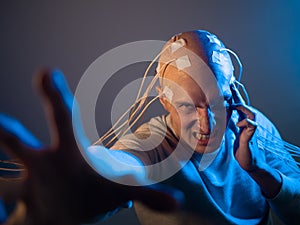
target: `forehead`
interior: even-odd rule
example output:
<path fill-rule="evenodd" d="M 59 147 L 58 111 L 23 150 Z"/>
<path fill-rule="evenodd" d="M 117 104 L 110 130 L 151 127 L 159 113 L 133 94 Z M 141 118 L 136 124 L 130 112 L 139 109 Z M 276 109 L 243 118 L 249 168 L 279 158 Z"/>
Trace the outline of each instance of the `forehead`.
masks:
<path fill-rule="evenodd" d="M 193 77 L 187 74 L 182 71 L 174 70 L 170 68 L 168 74 L 164 80 L 164 86 L 168 86 L 171 90 L 173 95 L 173 101 L 183 101 L 188 102 L 192 101 L 195 104 L 200 104 L 212 102 L 219 98 L 223 97 L 222 93 L 213 75 L 211 80 L 204 76 Z"/>
<path fill-rule="evenodd" d="M 198 79 L 202 85 L 199 85 L 205 93 L 211 92 L 208 90 L 212 83 L 217 84 L 221 89 L 223 96 L 227 99 L 231 97 L 230 85 L 232 81 L 233 68 L 230 57 L 226 51 L 223 50 L 224 46 L 216 36 L 204 31 L 194 31 L 190 32 L 186 32 L 175 36 L 168 42 L 166 44 L 160 57 L 159 62 L 158 71 L 165 76 L 171 79 L 175 75 L 180 74 L 182 71 L 189 75 L 199 84 Z M 165 70 L 164 65 L 168 65 Z M 172 69 L 172 66 L 178 69 Z"/>

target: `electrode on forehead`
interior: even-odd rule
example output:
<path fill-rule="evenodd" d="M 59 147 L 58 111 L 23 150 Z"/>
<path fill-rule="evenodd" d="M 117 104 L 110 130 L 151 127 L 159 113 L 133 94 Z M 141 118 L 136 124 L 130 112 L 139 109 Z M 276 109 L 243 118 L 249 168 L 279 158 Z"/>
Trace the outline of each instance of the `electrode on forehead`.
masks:
<path fill-rule="evenodd" d="M 170 45 L 171 51 L 171 53 L 173 53 L 179 49 L 180 48 L 186 45 L 186 41 L 185 40 L 181 38 L 181 39 L 178 40 L 174 42 Z"/>
<path fill-rule="evenodd" d="M 167 86 L 165 86 L 163 90 L 163 93 L 167 99 L 171 102 L 172 102 L 173 95 L 173 91 Z"/>
<path fill-rule="evenodd" d="M 176 60 L 175 62 L 178 69 L 178 70 L 182 70 L 186 68 L 191 66 L 191 63 L 189 58 L 186 54 L 185 56 L 183 56 L 177 59 Z"/>
<path fill-rule="evenodd" d="M 170 48 L 171 52 L 171 54 L 172 54 L 178 50 L 179 49 L 186 45 L 186 41 L 182 38 L 181 38 L 177 40 L 176 39 L 175 41 L 176 37 L 175 35 L 172 39 L 174 42 L 170 44 L 169 45 L 167 48 Z M 161 67 L 160 63 L 159 62 L 156 68 L 156 72 L 158 72 L 159 71 Z M 171 61 L 175 61 L 175 59 L 173 59 L 168 62 L 169 64 Z M 159 53 L 162 54 L 162 53 L 163 52 Z"/>

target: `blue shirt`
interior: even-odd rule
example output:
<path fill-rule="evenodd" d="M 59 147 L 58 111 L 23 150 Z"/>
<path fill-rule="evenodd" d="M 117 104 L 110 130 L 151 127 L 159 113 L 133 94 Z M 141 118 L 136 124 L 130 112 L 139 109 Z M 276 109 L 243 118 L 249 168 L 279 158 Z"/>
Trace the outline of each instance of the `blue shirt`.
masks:
<path fill-rule="evenodd" d="M 164 174 L 164 165 L 153 171 L 149 171 L 149 178 L 167 184 L 180 190 L 184 193 L 186 200 L 182 210 L 170 213 L 165 213 L 154 211 L 139 203 L 135 203 L 135 209 L 142 225 L 173 224 L 171 225 L 196 224 L 272 224 L 269 217 L 270 206 L 287 224 L 299 224 L 300 214 L 300 173 L 291 156 L 286 152 L 287 160 L 282 160 L 274 149 L 280 148 L 280 135 L 272 123 L 261 113 L 257 111 L 256 122 L 260 125 L 257 130 L 259 151 L 261 155 L 268 164 L 279 172 L 282 178 L 282 186 L 278 195 L 273 199 L 268 199 L 262 194 L 259 186 L 239 165 L 234 156 L 235 144 L 238 134 L 238 129 L 235 125 L 239 117 L 235 112 L 229 122 L 220 148 L 214 152 L 205 154 L 193 153 L 178 171 L 164 180 L 158 179 L 160 174 Z M 113 148 L 123 150 L 132 153 L 146 165 L 158 164 L 168 157 L 174 149 L 178 140 L 167 123 L 166 116 L 152 118 L 148 123 L 142 125 L 135 133 L 124 136 Z"/>

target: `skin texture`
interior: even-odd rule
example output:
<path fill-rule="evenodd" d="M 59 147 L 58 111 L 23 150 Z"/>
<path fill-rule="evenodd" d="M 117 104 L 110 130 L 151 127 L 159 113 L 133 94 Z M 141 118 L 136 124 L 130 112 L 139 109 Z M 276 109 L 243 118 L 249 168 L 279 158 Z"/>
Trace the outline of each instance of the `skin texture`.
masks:
<path fill-rule="evenodd" d="M 230 110 L 237 110 L 243 118 L 236 125 L 240 128 L 239 141 L 239 145 L 235 153 L 236 159 L 243 170 L 247 171 L 250 176 L 257 182 L 265 196 L 269 198 L 273 198 L 279 193 L 281 186 L 281 178 L 278 172 L 269 166 L 263 161 L 255 139 L 255 132 L 257 125 L 255 121 L 255 112 L 247 106 L 243 104 L 233 104 L 229 110 L 224 111 L 224 106 L 222 103 L 227 96 L 222 96 L 221 92 L 216 84 L 203 82 L 201 76 L 191 76 L 179 71 L 174 67 L 169 67 L 165 70 L 164 77 L 170 82 L 164 82 L 164 85 L 168 86 L 173 92 L 172 100 L 168 99 L 162 92 L 163 88 L 158 88 L 161 95 L 160 101 L 167 112 L 169 112 L 170 122 L 177 137 L 181 138 L 198 153 L 202 153 L 214 151 L 220 145 L 223 134 L 222 129 L 217 128 L 222 127 L 228 122 L 226 120 L 230 118 Z M 208 142 L 199 142 L 193 134 L 197 132 L 204 135 L 208 135 L 213 139 Z M 206 89 L 205 93 L 199 86 L 206 85 Z M 212 110 L 215 106 L 218 110 Z M 223 123 L 219 127 L 218 123 Z M 218 113 L 219 110 L 223 113 Z M 226 112 L 226 115 L 222 114 Z"/>
<path fill-rule="evenodd" d="M 211 152 L 219 147 L 223 133 L 232 110 L 237 110 L 240 116 L 240 120 L 236 125 L 240 128 L 239 137 L 239 145 L 235 152 L 235 157 L 242 169 L 246 171 L 257 183 L 266 197 L 273 198 L 279 193 L 282 180 L 280 174 L 263 161 L 257 146 L 255 133 L 257 125 L 255 121 L 255 112 L 241 101 L 237 99 L 228 109 L 224 109 L 223 100 L 232 97 L 232 90 L 229 82 L 233 73 L 231 60 L 226 52 L 219 50 L 225 47 L 218 38 L 205 31 L 191 31 L 176 35 L 166 43 L 165 48 L 171 44 L 182 39 L 184 44 L 177 50 L 164 51 L 159 60 L 160 68 L 164 68 L 160 75 L 162 87 L 158 89 L 161 96 L 160 100 L 165 110 L 169 112 L 170 122 L 174 133 L 191 147 L 198 153 Z M 188 56 L 189 62 L 183 70 L 174 64 L 175 60 Z M 209 135 L 209 142 L 198 142 L 193 133 L 198 133 L 202 135 Z M 163 93 L 165 86 L 169 87 L 173 93 L 172 100 Z M 190 113 L 182 113 L 181 108 L 186 108 L 187 104 L 191 108 Z M 214 52 L 222 55 L 214 61 L 213 58 Z M 183 99 L 185 103 L 185 106 L 178 105 L 178 101 L 182 102 Z M 167 79 L 166 83 L 163 78 Z"/>
<path fill-rule="evenodd" d="M 4 115 L 0 115 L 0 145 L 12 156 L 17 156 L 24 164 L 26 171 L 23 177 L 23 182 L 19 183 L 20 187 L 13 193 L 19 203 L 16 212 L 15 218 L 10 218 L 8 224 L 38 225 L 49 224 L 78 224 L 92 220 L 110 211 L 114 211 L 120 206 L 125 204 L 130 200 L 139 200 L 155 210 L 173 210 L 178 208 L 182 199 L 181 193 L 168 187 L 159 185 L 147 186 L 129 186 L 117 184 L 102 177 L 93 170 L 83 158 L 77 144 L 84 146 L 89 145 L 83 133 L 76 141 L 73 132 L 71 113 L 71 108 L 73 100 L 73 96 L 69 90 L 62 74 L 58 71 L 43 70 L 37 75 L 36 86 L 41 96 L 50 130 L 51 146 L 43 146 L 29 131 L 13 118 Z"/>
<path fill-rule="evenodd" d="M 179 207 L 182 196 L 178 191 L 163 186 L 157 185 L 149 187 L 137 186 L 126 186 L 114 183 L 97 174 L 84 160 L 79 150 L 78 144 L 85 148 L 90 145 L 84 134 L 77 138 L 77 143 L 74 136 L 71 115 L 73 96 L 60 72 L 44 70 L 39 73 L 36 85 L 42 98 L 46 116 L 49 125 L 52 142 L 50 146 L 44 146 L 20 124 L 15 120 L 4 115 L 0 115 L 0 145 L 12 156 L 16 156 L 22 161 L 26 168 L 23 181 L 11 196 L 16 196 L 19 203 L 17 209 L 23 212 L 21 216 L 17 214 L 18 221 L 11 220 L 10 224 L 30 224 L 34 225 L 53 224 L 79 224 L 91 220 L 100 215 L 113 211 L 130 200 L 138 200 L 156 210 L 173 210 Z M 203 61 L 197 59 L 198 54 L 207 63 L 207 55 L 194 32 L 182 35 L 196 55 L 192 57 L 189 53 L 178 50 L 174 54 L 189 54 L 194 69 L 189 75 L 170 66 L 165 70 L 165 77 L 170 81 L 165 83 L 158 90 L 161 96 L 160 100 L 163 106 L 169 113 L 170 122 L 176 135 L 199 153 L 214 151 L 220 144 L 231 110 L 238 110 L 243 117 L 236 125 L 240 128 L 239 145 L 235 153 L 236 159 L 239 164 L 257 183 L 266 197 L 273 198 L 278 194 L 281 186 L 281 178 L 278 172 L 268 166 L 260 157 L 255 138 L 256 125 L 255 120 L 255 113 L 248 107 L 242 104 L 232 105 L 228 111 L 224 108 L 224 99 L 228 99 L 229 88 L 227 79 L 223 74 L 223 66 L 219 64 L 214 67 L 214 73 L 218 75 L 218 84 L 223 87 L 222 92 L 215 81 L 211 82 L 210 70 L 203 68 Z M 165 86 L 169 87 L 173 94 L 171 99 L 163 93 Z M 204 140 L 199 141 L 199 135 L 205 136 Z M 204 48 L 210 49 L 212 45 Z"/>
<path fill-rule="evenodd" d="M 223 136 L 222 127 L 224 130 L 225 124 L 225 116 L 224 99 L 217 87 L 217 86 L 211 88 L 209 93 L 207 94 L 203 92 L 195 80 L 185 73 L 175 73 L 174 69 L 171 68 L 166 71 L 166 79 L 168 79 L 167 85 L 173 93 L 172 100 L 168 99 L 164 95 L 160 100 L 165 109 L 169 114 L 170 121 L 173 129 L 178 138 L 180 138 L 197 152 L 200 153 L 210 152 L 216 150 L 220 144 Z M 203 140 L 199 140 L 196 135 L 200 135 L 211 138 L 210 139 L 206 138 Z M 217 124 L 221 126 L 216 127 Z"/>

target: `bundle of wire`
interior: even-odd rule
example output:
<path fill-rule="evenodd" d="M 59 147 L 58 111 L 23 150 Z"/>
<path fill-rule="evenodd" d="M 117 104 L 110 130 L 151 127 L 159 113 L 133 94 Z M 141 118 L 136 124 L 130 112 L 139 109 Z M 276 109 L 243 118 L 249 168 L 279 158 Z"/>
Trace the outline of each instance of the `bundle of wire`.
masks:
<path fill-rule="evenodd" d="M 179 39 L 166 45 L 160 53 L 152 61 L 147 68 L 144 74 L 135 100 L 131 106 L 120 117 L 112 126 L 99 140 L 94 143 L 94 145 L 102 144 L 107 141 L 104 145 L 107 147 L 111 147 L 116 140 L 122 137 L 130 131 L 135 124 L 139 121 L 149 106 L 161 96 L 157 95 L 149 101 L 149 93 L 155 86 L 156 82 L 163 77 L 162 73 L 168 65 L 176 60 L 176 58 L 170 60 L 164 63 L 162 67 L 158 66 L 155 75 L 143 94 L 141 96 L 141 90 L 143 89 L 146 78 L 150 69 L 163 53 L 174 44 L 182 47 L 186 41 Z M 278 158 L 285 161 L 292 168 L 299 172 L 300 162 L 296 160 L 300 160 L 300 148 L 285 141 L 280 138 L 273 135 L 266 128 L 259 124 L 258 125 L 257 140 L 259 145 L 264 146 L 264 150 L 273 153 Z M 237 78 L 233 80 L 237 88 L 238 89 L 242 89 L 244 97 L 246 98 L 246 104 L 250 106 L 250 99 L 244 86 L 241 82 L 242 72 L 242 64 L 239 58 L 235 52 L 225 47 L 220 49 L 220 51 L 225 51 L 231 53 L 236 60 L 239 67 L 239 74 Z M 267 131 L 268 136 L 264 135 Z M 269 137 L 273 137 L 271 141 Z"/>
<path fill-rule="evenodd" d="M 161 97 L 162 93 L 149 100 L 149 92 L 155 87 L 158 80 L 163 77 L 163 72 L 169 64 L 177 60 L 177 57 L 164 62 L 163 66 L 158 66 L 152 80 L 142 95 L 141 93 L 144 87 L 147 76 L 151 68 L 158 60 L 161 55 L 170 48 L 176 46 L 176 48 L 181 48 L 186 44 L 184 39 L 180 38 L 174 39 L 175 35 L 172 42 L 166 44 L 164 47 L 148 66 L 143 76 L 137 95 L 133 104 L 129 107 L 103 136 L 92 145 L 104 145 L 107 147 L 111 147 L 115 141 L 127 134 L 132 128 L 142 117 L 151 104 Z M 279 159 L 283 160 L 292 168 L 299 172 L 300 162 L 299 163 L 300 155 L 300 148 L 285 141 L 269 132 L 266 128 L 259 124 L 258 125 L 257 140 L 259 145 L 264 146 L 264 150 L 272 153 Z M 246 90 L 244 86 L 240 81 L 242 76 L 242 65 L 237 54 L 227 48 L 223 47 L 218 50 L 221 51 L 225 51 L 232 54 L 236 60 L 239 66 L 239 74 L 236 80 L 233 74 L 234 78 L 232 82 L 234 82 L 237 89 L 241 88 L 246 99 L 246 104 L 250 106 L 250 101 Z M 23 165 L 16 160 L 9 159 L 0 161 L 0 171 L 11 172 L 14 174 L 18 174 L 25 169 Z M 216 40 L 214 35 L 212 35 L 214 41 Z M 268 136 L 262 135 L 268 132 Z"/>

